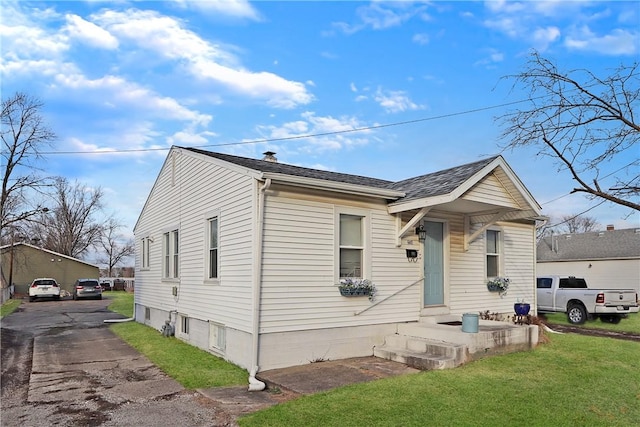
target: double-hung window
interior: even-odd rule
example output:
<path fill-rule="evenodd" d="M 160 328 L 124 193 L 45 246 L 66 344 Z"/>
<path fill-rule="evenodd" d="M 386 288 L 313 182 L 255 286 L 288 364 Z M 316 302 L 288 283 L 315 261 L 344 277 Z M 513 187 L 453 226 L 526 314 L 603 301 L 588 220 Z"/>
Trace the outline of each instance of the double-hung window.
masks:
<path fill-rule="evenodd" d="M 365 251 L 365 235 L 364 231 L 365 217 L 363 216 L 348 214 L 340 214 L 339 219 L 339 278 L 349 277 L 362 278 L 364 273 Z"/>
<path fill-rule="evenodd" d="M 218 264 L 219 232 L 218 224 L 218 220 L 217 216 L 212 218 L 208 219 L 208 241 L 207 245 L 208 265 L 208 279 L 214 279 L 218 278 L 219 269 Z"/>
<path fill-rule="evenodd" d="M 501 255 L 501 232 L 494 230 L 486 230 L 486 274 L 488 278 L 498 277 L 500 275 Z"/>
<path fill-rule="evenodd" d="M 148 269 L 150 266 L 150 243 L 151 239 L 148 237 L 144 237 L 142 240 L 142 249 L 141 264 L 143 269 Z"/>
<path fill-rule="evenodd" d="M 163 278 L 179 278 L 179 230 L 171 230 L 173 231 L 163 233 Z"/>

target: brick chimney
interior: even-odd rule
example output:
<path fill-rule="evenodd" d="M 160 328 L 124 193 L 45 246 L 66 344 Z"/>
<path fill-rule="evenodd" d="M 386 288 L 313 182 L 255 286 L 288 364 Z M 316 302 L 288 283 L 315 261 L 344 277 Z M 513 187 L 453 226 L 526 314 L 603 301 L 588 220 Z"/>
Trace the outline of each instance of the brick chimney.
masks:
<path fill-rule="evenodd" d="M 609 231 L 614 231 L 615 228 L 613 224 L 610 224 L 606 226 L 606 230 Z"/>

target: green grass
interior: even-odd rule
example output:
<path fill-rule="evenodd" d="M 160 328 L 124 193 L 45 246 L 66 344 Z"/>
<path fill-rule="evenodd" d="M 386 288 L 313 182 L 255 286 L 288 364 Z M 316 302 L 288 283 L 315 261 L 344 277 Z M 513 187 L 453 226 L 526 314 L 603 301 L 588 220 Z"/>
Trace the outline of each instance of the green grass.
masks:
<path fill-rule="evenodd" d="M 8 315 L 15 311 L 20 305 L 23 301 L 20 299 L 10 299 L 0 306 L 0 318 L 4 318 L 3 317 Z"/>
<path fill-rule="evenodd" d="M 118 291 L 112 291 L 103 293 L 103 298 L 107 299 L 112 301 L 108 307 L 109 310 L 123 315 L 127 317 L 133 317 L 134 303 L 134 295 L 133 293 Z"/>
<path fill-rule="evenodd" d="M 425 426 L 495 426 L 518 425 L 541 426 L 632 426 L 640 423 L 640 357 L 631 357 L 640 354 L 640 345 L 634 342 L 568 334 L 552 336 L 550 342 L 540 346 L 534 351 L 490 357 L 452 370 L 432 371 L 349 386 L 320 394 L 307 396 L 248 415 L 238 420 L 241 426 Z"/>
<path fill-rule="evenodd" d="M 584 328 L 588 328 L 603 329 L 622 332 L 627 332 L 640 333 L 640 313 L 633 313 L 616 325 L 602 322 L 598 319 L 596 320 L 588 321 L 580 326 Z M 549 313 L 545 315 L 550 323 L 565 325 L 572 325 L 567 321 L 567 317 L 565 313 Z"/>
<path fill-rule="evenodd" d="M 136 322 L 115 323 L 109 327 L 113 332 L 134 348 L 146 356 L 163 371 L 173 378 L 186 388 L 191 389 L 236 385 L 246 385 L 248 376 L 247 371 L 207 352 L 197 348 L 173 337 L 163 337 L 159 331 Z M 130 318 L 133 314 L 133 293 L 111 292 L 103 294 L 105 298 L 114 299 L 108 308 Z"/>
<path fill-rule="evenodd" d="M 490 357 L 452 370 L 432 371 L 348 386 L 327 392 L 303 397 L 243 417 L 238 421 L 241 426 L 414 426 L 500 426 L 504 425 L 555 426 L 636 426 L 640 423 L 640 344 L 635 342 L 570 334 L 549 334 L 550 342 L 539 346 L 533 351 Z M 111 325 L 112 330 L 163 370 L 189 389 L 246 384 L 247 372 L 208 353 L 174 338 L 162 337 L 159 331 L 134 322 Z M 133 309 L 133 294 L 114 293 L 110 309 L 130 317 Z M 597 323 L 608 329 L 623 328 L 640 332 L 640 317 L 634 314 L 617 325 Z M 550 317 L 558 317 L 560 322 L 566 318 L 562 313 Z"/>

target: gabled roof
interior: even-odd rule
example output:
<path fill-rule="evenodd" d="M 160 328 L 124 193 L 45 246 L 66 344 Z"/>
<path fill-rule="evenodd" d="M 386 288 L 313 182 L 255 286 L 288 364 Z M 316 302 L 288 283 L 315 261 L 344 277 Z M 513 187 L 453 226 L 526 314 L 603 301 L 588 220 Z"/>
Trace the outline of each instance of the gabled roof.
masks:
<path fill-rule="evenodd" d="M 390 189 L 394 182 L 374 178 L 320 170 L 302 167 L 264 160 L 260 160 L 213 152 L 194 148 L 183 148 L 183 149 L 215 158 L 231 163 L 239 165 L 259 172 L 274 173 L 328 181 L 332 181 L 363 186 L 374 187 L 384 189 Z"/>
<path fill-rule="evenodd" d="M 253 159 L 208 151 L 196 148 L 173 146 L 162 167 L 165 168 L 174 151 L 192 155 L 261 181 L 303 188 L 309 190 L 322 190 L 358 196 L 371 197 L 386 200 L 389 213 L 418 212 L 406 227 L 411 226 L 433 208 L 460 213 L 469 214 L 471 223 L 481 222 L 486 225 L 500 221 L 541 219 L 541 208 L 501 155 L 396 182 L 357 175 L 326 171 L 290 165 L 272 161 Z M 134 228 L 136 230 L 158 181 L 158 176 Z M 486 194 L 496 194 L 495 198 Z"/>
<path fill-rule="evenodd" d="M 402 201 L 406 201 L 416 199 L 448 194 L 455 190 L 471 177 L 496 159 L 501 156 L 495 156 L 489 158 L 440 171 L 396 182 L 392 184 L 392 188 L 404 191 L 406 194 Z"/>
<path fill-rule="evenodd" d="M 558 235 L 545 237 L 537 244 L 537 262 L 594 260 L 603 259 L 640 259 L 640 229 L 623 229 L 616 230 Z"/>
<path fill-rule="evenodd" d="M 195 148 L 177 147 L 189 151 L 237 165 L 265 174 L 273 174 L 304 178 L 320 181 L 339 183 L 384 190 L 381 195 L 397 204 L 435 196 L 452 194 L 466 183 L 471 185 L 476 183 L 468 181 L 489 166 L 502 167 L 509 174 L 509 178 L 517 184 L 521 193 L 523 193 L 529 204 L 540 209 L 535 201 L 506 164 L 502 156 L 494 156 L 486 159 L 411 178 L 396 182 L 356 175 L 313 169 L 264 160 L 260 160 L 213 152 Z"/>
<path fill-rule="evenodd" d="M 70 260 L 87 265 L 93 267 L 99 268 L 99 266 L 95 265 L 73 257 L 66 255 L 37 246 L 22 242 L 18 242 L 13 244 L 13 248 L 22 246 L 34 249 L 51 255 L 60 258 L 64 258 Z M 11 248 L 12 245 L 8 244 L 10 245 L 5 245 L 0 247 L 0 251 L 5 251 Z"/>

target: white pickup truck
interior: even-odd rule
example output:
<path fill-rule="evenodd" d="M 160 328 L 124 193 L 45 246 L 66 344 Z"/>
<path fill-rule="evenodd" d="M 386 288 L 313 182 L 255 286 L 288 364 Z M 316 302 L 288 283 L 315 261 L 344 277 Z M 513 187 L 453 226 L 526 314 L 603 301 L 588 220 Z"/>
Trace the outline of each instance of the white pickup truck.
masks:
<path fill-rule="evenodd" d="M 584 279 L 570 276 L 542 276 L 537 278 L 537 309 L 538 313 L 551 312 L 567 312 L 568 321 L 573 324 L 582 324 L 588 319 L 594 319 L 598 317 L 604 322 L 618 324 L 621 319 L 631 313 L 639 313 L 638 295 L 634 289 L 589 289 Z"/>

